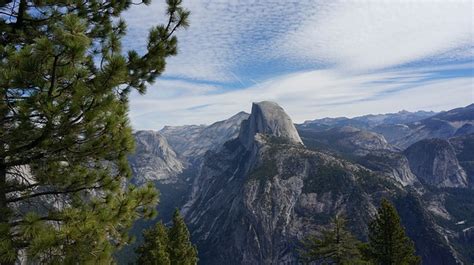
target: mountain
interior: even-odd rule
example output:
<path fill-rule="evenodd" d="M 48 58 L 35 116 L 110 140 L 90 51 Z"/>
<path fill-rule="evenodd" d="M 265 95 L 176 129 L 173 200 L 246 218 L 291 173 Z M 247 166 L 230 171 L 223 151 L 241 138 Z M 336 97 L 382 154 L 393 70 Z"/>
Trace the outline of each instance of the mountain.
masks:
<path fill-rule="evenodd" d="M 378 114 L 374 115 L 374 114 L 367 115 L 351 118 L 342 117 L 334 118 L 328 118 L 318 119 L 307 121 L 300 125 L 304 128 L 323 129 L 338 127 L 349 126 L 361 129 L 368 129 L 383 124 L 389 124 L 393 125 L 414 122 L 430 117 L 437 113 L 430 111 L 425 111 L 409 112 L 404 110 L 397 113 Z"/>
<path fill-rule="evenodd" d="M 382 175 L 388 176 L 403 186 L 412 186 L 419 187 L 419 182 L 417 177 L 412 171 L 408 160 L 405 155 L 401 153 L 388 150 L 380 150 L 378 151 L 373 151 L 368 153 L 364 156 L 356 158 L 357 162 L 362 165 Z"/>
<path fill-rule="evenodd" d="M 368 223 L 382 197 L 390 198 L 399 210 L 408 234 L 414 239 L 418 252 L 423 258 L 425 264 L 453 264 L 466 258 L 465 249 L 458 246 L 462 230 L 453 223 L 460 217 L 454 207 L 462 200 L 458 192 L 411 189 L 412 185 L 421 185 L 412 172 L 404 155 L 394 151 L 384 150 L 374 156 L 382 161 L 366 166 L 336 157 L 329 153 L 309 149 L 302 142 L 288 115 L 276 103 L 262 102 L 253 104 L 251 116 L 243 122 L 238 138 L 228 141 L 218 149 L 206 153 L 199 174 L 194 180 L 190 196 L 182 209 L 194 241 L 198 246 L 201 264 L 298 264 L 298 242 L 307 235 L 317 233 L 329 223 L 330 218 L 338 214 L 349 216 L 351 230 L 361 239 L 366 239 Z M 435 217 L 439 210 L 455 214 L 443 217 Z M 425 208 L 428 196 L 430 202 L 438 202 L 429 208 Z M 449 206 L 443 198 L 449 198 Z M 394 173 L 393 168 L 401 169 Z M 442 198 L 437 195 L 444 192 Z M 440 223 L 437 218 L 444 218 Z"/>
<path fill-rule="evenodd" d="M 425 139 L 436 138 L 447 139 L 451 137 L 465 135 L 474 133 L 474 103 L 465 107 L 458 108 L 438 113 L 423 111 L 414 112 L 402 111 L 396 113 L 368 115 L 352 118 L 341 117 L 337 118 L 327 118 L 308 121 L 296 126 L 300 130 L 325 131 L 336 128 L 348 126 L 376 133 L 383 135 L 389 144 L 402 150 L 419 141 Z"/>
<path fill-rule="evenodd" d="M 178 175 L 183 172 L 184 167 L 182 162 L 178 159 L 176 154 L 172 148 L 169 145 L 165 137 L 159 133 L 154 131 L 137 131 L 134 135 L 136 146 L 135 152 L 129 158 L 133 176 L 134 176 L 133 181 L 138 184 L 142 184 L 148 181 L 175 182 Z"/>
<path fill-rule="evenodd" d="M 214 150 L 218 148 L 228 141 L 237 137 L 243 120 L 250 116 L 244 112 L 240 112 L 228 119 L 216 122 L 208 126 L 204 125 L 196 125 L 172 127 L 168 126 L 159 131 L 138 131 L 134 133 L 136 145 L 136 150 L 129 158 L 133 176 L 132 182 L 139 185 L 151 181 L 159 188 L 160 192 L 161 201 L 159 208 L 162 217 L 170 217 L 175 208 L 181 205 L 187 196 L 192 185 L 194 179 L 200 167 L 200 162 L 203 158 L 206 152 Z"/>
<path fill-rule="evenodd" d="M 407 148 L 404 152 L 409 162 L 410 168 L 419 179 L 431 185 L 434 185 L 440 187 L 468 187 L 467 175 L 458 162 L 454 148 L 447 140 L 441 139 L 425 139 L 414 144 Z"/>
<path fill-rule="evenodd" d="M 455 151 L 457 159 L 461 167 L 463 168 L 467 175 L 468 181 L 473 189 L 474 187 L 474 133 L 466 135 L 454 137 L 449 139 L 449 142 L 453 147 Z"/>
<path fill-rule="evenodd" d="M 311 148 L 332 151 L 342 155 L 364 155 L 376 150 L 396 150 L 385 139 L 383 135 L 349 126 L 335 127 L 330 129 L 322 130 L 315 129 L 303 126 L 298 126 L 298 132 L 301 136 L 305 145 Z"/>
<path fill-rule="evenodd" d="M 294 144 L 303 144 L 294 125 L 290 118 L 279 105 L 273 102 L 264 101 L 259 103 L 253 103 L 252 108 L 252 114 L 248 119 L 243 122 L 239 135 L 239 139 L 243 145 L 249 148 L 254 143 L 255 137 L 259 134 L 267 135 L 279 138 Z"/>
<path fill-rule="evenodd" d="M 159 219 L 167 222 L 175 208 L 180 208 L 188 224 L 193 240 L 198 246 L 201 264 L 297 264 L 300 240 L 310 234 L 317 234 L 328 225 L 331 217 L 341 213 L 349 217 L 349 229 L 361 240 L 367 240 L 367 224 L 373 216 L 381 198 L 388 198 L 396 205 L 407 233 L 414 240 L 417 251 L 423 258 L 423 264 L 471 264 L 474 260 L 474 252 L 469 247 L 474 241 L 474 145 L 472 105 L 440 113 L 425 112 L 370 115 L 353 118 L 323 119 L 296 125 L 278 104 L 265 101 L 253 104 L 251 114 L 241 112 L 228 119 L 208 125 L 166 126 L 160 132 L 146 131 L 136 132 L 137 150 L 130 158 L 134 177 L 132 181 L 139 184 L 152 180 L 160 191 Z M 132 231 L 140 239 L 141 230 L 154 225 L 155 221 L 137 223 Z M 133 260 L 133 245 L 121 254 L 123 264 Z"/>
<path fill-rule="evenodd" d="M 170 144 L 182 159 L 192 162 L 196 162 L 200 158 L 209 150 L 214 150 L 229 140 L 237 137 L 240 128 L 241 122 L 249 117 L 249 114 L 244 112 L 240 112 L 226 120 L 216 122 L 208 126 L 203 125 L 173 126 L 166 126 L 159 132 L 167 138 Z"/>
<path fill-rule="evenodd" d="M 208 125 L 166 126 L 160 131 L 138 131 L 134 133 L 136 148 L 134 153 L 129 158 L 133 176 L 131 182 L 140 185 L 152 181 L 160 192 L 160 202 L 157 209 L 159 214 L 156 220 L 141 220 L 135 223 L 130 233 L 138 238 L 133 244 L 126 246 L 116 255 L 120 264 L 126 264 L 133 263 L 135 258 L 134 248 L 142 241 L 142 231 L 153 226 L 159 219 L 165 223 L 171 220 L 172 214 L 176 208 L 181 208 L 186 201 L 191 191 L 193 182 L 199 170 L 201 162 L 206 152 L 218 148 L 228 141 L 237 137 L 240 129 L 241 122 L 250 115 L 244 112 L 240 112 L 228 119 Z"/>
<path fill-rule="evenodd" d="M 455 109 L 439 113 L 431 117 L 414 122 L 402 124 L 383 124 L 373 128 L 372 131 L 379 133 L 385 136 L 388 141 L 395 146 L 404 149 L 416 142 L 421 140 L 434 138 L 447 139 L 454 136 L 460 136 L 469 134 L 473 132 L 474 120 L 474 103 L 465 107 Z"/>

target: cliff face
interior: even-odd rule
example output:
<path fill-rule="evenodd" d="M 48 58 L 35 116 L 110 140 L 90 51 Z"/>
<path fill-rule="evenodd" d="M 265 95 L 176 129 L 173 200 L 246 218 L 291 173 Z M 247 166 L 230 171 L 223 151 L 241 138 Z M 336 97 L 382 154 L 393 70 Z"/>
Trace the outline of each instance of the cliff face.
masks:
<path fill-rule="evenodd" d="M 319 150 L 325 150 L 344 155 L 362 156 L 375 151 L 388 150 L 396 150 L 385 139 L 382 135 L 372 132 L 348 126 L 338 127 L 325 130 L 317 130 L 300 126 L 299 125 L 298 130 L 305 144 L 309 148 Z"/>
<path fill-rule="evenodd" d="M 419 179 L 431 185 L 439 187 L 467 187 L 468 185 L 466 172 L 461 167 L 457 159 L 455 151 L 453 147 L 448 141 L 440 139 L 428 139 L 417 142 L 405 150 L 404 153 L 407 157 L 412 171 Z"/>
<path fill-rule="evenodd" d="M 283 143 L 276 138 L 263 135 L 256 138 L 254 149 L 249 150 L 237 140 L 228 142 L 220 152 L 208 155 L 200 175 L 196 180 L 191 198 L 184 208 L 185 217 L 192 233 L 193 238 L 199 247 L 201 263 L 209 264 L 296 264 L 298 260 L 296 248 L 302 238 L 327 224 L 330 218 L 337 213 L 345 213 L 351 216 L 351 221 L 354 225 L 356 234 L 364 235 L 368 219 L 375 211 L 373 200 L 368 194 L 358 188 L 358 184 L 365 185 L 363 176 L 374 177 L 373 184 L 382 193 L 388 192 L 383 185 L 377 186 L 378 181 L 384 181 L 355 165 L 341 161 L 321 153 L 310 151 L 298 145 Z"/>
<path fill-rule="evenodd" d="M 129 158 L 130 163 L 133 175 L 134 176 L 133 181 L 139 184 L 149 181 L 176 182 L 177 177 L 184 169 L 182 162 L 178 159 L 176 154 L 169 145 L 167 141 L 160 133 L 152 131 L 139 131 L 134 134 L 136 145 L 135 152 Z"/>
<path fill-rule="evenodd" d="M 383 134 L 390 143 L 402 149 L 405 149 L 411 145 L 421 140 L 437 138 L 442 139 L 447 139 L 454 136 L 468 135 L 474 132 L 474 103 L 465 107 L 453 109 L 448 111 L 439 113 L 431 117 L 410 123 L 400 124 L 382 124 L 379 126 L 372 129 L 374 131 Z"/>
<path fill-rule="evenodd" d="M 243 145 L 249 148 L 253 143 L 257 134 L 261 134 L 268 135 L 280 138 L 294 144 L 302 144 L 300 137 L 293 123 L 290 118 L 279 105 L 273 102 L 267 101 L 252 104 L 252 112 L 248 120 L 243 123 L 239 134 L 239 138 Z"/>
<path fill-rule="evenodd" d="M 199 126 L 194 125 L 182 126 L 166 126 L 159 132 L 166 137 L 173 148 L 181 159 L 194 164 L 200 164 L 202 157 L 207 151 L 216 149 L 223 145 L 225 142 L 238 136 L 242 121 L 248 118 L 249 114 L 244 112 L 240 112 L 228 119 L 216 122 L 208 126 L 201 125 Z"/>
<path fill-rule="evenodd" d="M 419 182 L 415 174 L 411 171 L 409 163 L 407 158 L 402 154 L 396 152 L 388 151 L 374 151 L 369 153 L 365 156 L 359 158 L 358 162 L 362 165 L 381 174 L 389 176 L 403 186 L 410 186 L 414 185 L 419 186 Z"/>
<path fill-rule="evenodd" d="M 350 227 L 359 238 L 364 239 L 367 233 L 367 224 L 373 215 L 381 197 L 393 198 L 407 210 L 401 218 L 413 223 L 411 233 L 416 236 L 415 241 L 427 264 L 455 264 L 455 259 L 432 221 L 429 213 L 424 211 L 418 198 L 408 197 L 407 193 L 395 178 L 321 152 L 312 151 L 303 146 L 293 126 L 288 126 L 287 115 L 276 115 L 274 103 L 270 106 L 260 107 L 258 103 L 254 105 L 251 115 L 243 124 L 238 138 L 227 142 L 217 151 L 207 153 L 199 175 L 194 182 L 191 195 L 183 208 L 183 212 L 193 237 L 198 246 L 201 264 L 298 264 L 297 248 L 300 240 L 310 234 L 316 233 L 329 223 L 330 218 L 340 213 L 350 216 Z M 405 182 L 415 181 L 409 169 L 395 173 Z M 392 162 L 387 168 L 395 167 L 400 163 L 406 166 L 408 162 L 401 157 L 390 157 Z M 414 212 L 420 212 L 419 216 L 413 216 Z"/>
<path fill-rule="evenodd" d="M 392 116 L 387 124 L 385 116 L 373 115 L 358 119 L 325 119 L 297 126 L 298 131 L 282 108 L 272 101 L 253 104 L 251 114 L 239 113 L 229 119 L 209 125 L 166 127 L 160 132 L 137 132 L 137 153 L 130 158 L 135 179 L 142 177 L 141 181 L 153 180 L 161 192 L 160 217 L 167 219 L 176 207 L 182 209 L 194 241 L 198 246 L 201 264 L 297 264 L 299 241 L 310 234 L 317 234 L 328 225 L 330 218 L 341 213 L 349 217 L 349 228 L 362 240 L 366 239 L 367 227 L 381 198 L 389 198 L 396 206 L 409 236 L 414 240 L 418 253 L 422 256 L 424 264 L 470 264 L 474 258 L 467 242 L 472 242 L 472 228 L 474 224 L 474 189 L 465 188 L 474 183 L 474 139 L 471 133 L 469 107 L 454 110 L 399 126 L 397 116 Z M 390 143 L 396 142 L 410 143 L 414 140 L 421 140 L 402 152 Z M 386 125 L 387 140 L 380 134 L 371 131 Z M 395 131 L 390 135 L 390 126 L 398 126 L 403 133 Z M 429 139 L 437 136 L 448 139 Z"/>

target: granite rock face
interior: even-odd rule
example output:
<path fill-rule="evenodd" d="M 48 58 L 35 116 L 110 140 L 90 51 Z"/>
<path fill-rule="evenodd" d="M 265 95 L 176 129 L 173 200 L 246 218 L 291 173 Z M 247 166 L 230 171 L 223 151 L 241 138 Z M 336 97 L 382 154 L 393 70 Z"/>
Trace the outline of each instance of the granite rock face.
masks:
<path fill-rule="evenodd" d="M 129 159 L 133 175 L 133 181 L 139 184 L 142 184 L 148 181 L 175 182 L 178 175 L 183 171 L 184 167 L 182 161 L 178 158 L 176 154 L 169 145 L 165 137 L 163 137 L 160 133 L 153 131 L 139 131 L 134 134 L 136 145 L 135 153 L 130 156 Z"/>
<path fill-rule="evenodd" d="M 403 154 L 397 152 L 387 151 L 372 151 L 365 156 L 358 159 L 359 163 L 373 170 L 389 176 L 395 180 L 403 186 L 411 186 L 419 183 L 418 179 L 413 173 L 410 168 L 408 160 Z"/>
<path fill-rule="evenodd" d="M 388 143 L 382 135 L 372 132 L 349 126 L 337 127 L 321 131 L 299 126 L 298 130 L 306 146 L 310 148 L 332 151 L 342 155 L 346 154 L 360 156 L 365 155 L 374 151 L 387 150 L 392 151 L 396 149 Z"/>
<path fill-rule="evenodd" d="M 369 130 L 380 125 L 394 125 L 414 122 L 422 120 L 430 117 L 435 115 L 437 113 L 430 111 L 425 111 L 409 112 L 404 110 L 396 113 L 376 114 L 372 114 L 351 118 L 342 117 L 334 118 L 327 118 L 305 121 L 301 126 L 305 128 L 318 129 L 323 129 L 327 128 L 348 126 Z"/>
<path fill-rule="evenodd" d="M 151 155 L 138 159 L 146 162 L 141 167 L 152 167 L 165 162 L 149 158 L 155 156 L 179 161 L 184 171 L 175 177 L 164 178 L 157 187 L 163 190 L 161 206 L 166 205 L 169 209 L 180 208 L 186 220 L 194 242 L 198 246 L 201 264 L 298 264 L 298 248 L 301 239 L 310 234 L 319 234 L 336 214 L 345 214 L 349 220 L 349 228 L 360 240 L 366 240 L 368 223 L 373 216 L 381 198 L 389 198 L 397 208 L 406 231 L 413 240 L 425 264 L 470 264 L 474 260 L 466 242 L 472 242 L 471 230 L 474 225 L 474 189 L 465 188 L 474 180 L 474 139 L 471 133 L 470 106 L 442 113 L 419 113 L 415 115 L 403 112 L 392 115 L 368 115 L 360 119 L 352 118 L 325 119 L 297 126 L 298 131 L 282 108 L 272 101 L 253 104 L 251 114 L 239 113 L 229 119 L 209 125 L 166 127 L 157 135 L 164 135 L 170 145 L 151 144 L 158 136 L 139 137 L 147 144 L 137 144 L 141 152 Z M 383 136 L 373 131 L 385 125 Z M 403 146 L 417 142 L 402 153 Z M 403 143 L 401 148 L 394 147 L 393 143 Z M 393 125 L 401 130 L 391 132 Z M 164 169 L 159 167 L 151 170 L 159 172 Z M 175 178 L 184 181 L 171 182 Z M 436 140 L 432 137 L 444 138 Z"/>
<path fill-rule="evenodd" d="M 206 154 L 199 174 L 194 181 L 191 194 L 182 211 L 189 227 L 194 241 L 198 246 L 201 264 L 298 264 L 299 260 L 297 250 L 300 240 L 308 235 L 320 232 L 336 214 L 344 214 L 350 217 L 350 229 L 361 239 L 365 239 L 367 232 L 367 223 L 371 220 L 382 197 L 394 198 L 406 212 L 402 213 L 402 219 L 411 222 L 423 223 L 423 230 L 413 224 L 409 233 L 416 234 L 415 242 L 427 264 L 455 264 L 455 257 L 443 240 L 444 232 L 436 230 L 436 225 L 432 223 L 428 213 L 424 211 L 418 198 L 409 197 L 400 182 L 411 184 L 416 181 L 407 164 L 406 158 L 402 155 L 388 154 L 388 163 L 384 164 L 387 172 L 401 165 L 405 166 L 402 170 L 392 173 L 395 177 L 382 174 L 355 163 L 335 157 L 330 154 L 307 149 L 302 143 L 295 129 L 285 121 L 286 115 L 267 115 L 267 112 L 275 113 L 275 105 L 261 107 L 258 103 L 254 105 L 252 113 L 248 121 L 243 124 L 238 138 L 227 142 L 220 149 Z M 418 216 L 412 215 L 419 212 L 423 213 Z"/>
<path fill-rule="evenodd" d="M 402 150 L 419 141 L 426 139 L 431 139 L 436 138 L 443 139 L 447 139 L 454 136 L 460 136 L 473 133 L 474 129 L 474 103 L 465 107 L 453 109 L 448 111 L 442 112 L 428 118 L 414 122 L 408 123 L 402 125 L 398 124 L 383 124 L 377 127 L 373 128 L 373 131 L 383 134 L 390 143 L 402 149 Z"/>
<path fill-rule="evenodd" d="M 467 175 L 458 162 L 454 148 L 448 141 L 441 139 L 428 139 L 417 142 L 405 150 L 404 153 L 408 159 L 412 172 L 421 180 L 431 185 L 439 187 L 468 187 Z"/>
<path fill-rule="evenodd" d="M 243 123 L 239 134 L 239 138 L 243 145 L 249 148 L 253 143 L 257 134 L 264 134 L 280 138 L 295 144 L 302 144 L 302 141 L 291 119 L 279 105 L 273 102 L 267 101 L 263 101 L 258 103 L 253 103 L 250 117 L 245 121 Z"/>
<path fill-rule="evenodd" d="M 203 156 L 207 151 L 219 148 L 227 141 L 237 137 L 239 132 L 242 121 L 248 118 L 250 114 L 243 112 L 239 112 L 228 119 L 216 122 L 208 126 L 202 125 L 172 126 L 167 126 L 160 130 L 160 133 L 165 136 L 180 158 L 191 163 L 198 164 Z"/>

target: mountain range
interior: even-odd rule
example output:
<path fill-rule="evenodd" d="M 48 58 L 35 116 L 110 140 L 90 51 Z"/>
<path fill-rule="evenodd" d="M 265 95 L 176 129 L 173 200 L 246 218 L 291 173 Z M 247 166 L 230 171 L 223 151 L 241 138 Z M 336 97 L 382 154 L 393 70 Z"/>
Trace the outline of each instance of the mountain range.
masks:
<path fill-rule="evenodd" d="M 297 264 L 300 241 L 306 236 L 319 233 L 337 213 L 348 217 L 350 230 L 361 240 L 367 240 L 367 226 L 382 198 L 389 198 L 398 210 L 407 233 L 415 242 L 417 253 L 423 258 L 423 264 L 472 264 L 474 260 L 474 104 L 440 113 L 422 111 L 362 116 L 353 118 L 324 118 L 293 125 L 291 119 L 277 103 L 265 101 L 253 104 L 251 114 L 241 112 L 226 120 L 209 125 L 168 126 L 159 131 L 135 131 L 137 150 L 129 159 L 134 175 L 132 182 L 138 185 L 152 180 L 161 191 L 159 218 L 168 221 L 174 208 L 180 208 L 199 251 L 200 264 Z M 148 226 L 154 222 L 142 222 L 134 229 L 135 233 Z"/>

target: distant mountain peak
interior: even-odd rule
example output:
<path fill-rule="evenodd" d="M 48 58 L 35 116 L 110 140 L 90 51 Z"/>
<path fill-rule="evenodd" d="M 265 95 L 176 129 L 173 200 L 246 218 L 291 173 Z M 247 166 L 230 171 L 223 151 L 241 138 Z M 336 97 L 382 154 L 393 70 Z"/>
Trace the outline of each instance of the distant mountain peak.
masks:
<path fill-rule="evenodd" d="M 302 141 L 291 119 L 283 109 L 277 103 L 269 101 L 261 101 L 263 102 L 253 103 L 250 117 L 242 123 L 242 126 L 240 131 L 239 138 L 244 145 L 248 148 L 253 144 L 255 135 L 262 134 L 284 138 L 292 143 L 298 144 L 302 144 Z"/>

